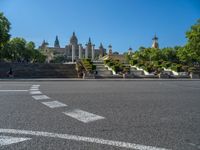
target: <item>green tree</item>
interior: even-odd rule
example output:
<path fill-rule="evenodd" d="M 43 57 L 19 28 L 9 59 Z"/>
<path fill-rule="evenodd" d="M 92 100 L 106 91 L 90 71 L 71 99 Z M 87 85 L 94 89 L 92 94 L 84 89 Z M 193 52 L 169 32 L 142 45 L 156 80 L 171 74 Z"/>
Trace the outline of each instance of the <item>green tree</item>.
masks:
<path fill-rule="evenodd" d="M 58 55 L 56 56 L 55 56 L 53 60 L 50 62 L 55 63 L 64 63 L 65 61 L 65 57 L 62 55 Z"/>
<path fill-rule="evenodd" d="M 0 38 L 1 36 L 0 41 L 0 46 L 2 46 L 9 41 L 10 37 L 9 30 L 10 32 L 10 23 L 6 17 L 5 17 L 3 13 L 0 12 Z"/>
<path fill-rule="evenodd" d="M 14 38 L 9 41 L 10 47 L 14 53 L 15 57 L 14 55 L 15 61 L 21 62 L 25 60 L 26 58 L 25 59 L 26 55 L 26 41 L 25 39 L 16 37 L 17 38 Z"/>
<path fill-rule="evenodd" d="M 2 59 L 4 57 L 2 53 L 5 53 L 3 52 L 2 52 L 3 46 L 9 41 L 10 37 L 9 30 L 10 32 L 10 23 L 6 17 L 5 17 L 3 13 L 0 12 L 0 59 Z"/>
<path fill-rule="evenodd" d="M 32 62 L 35 63 L 44 63 L 46 60 L 46 56 L 42 54 L 39 50 L 33 50 L 33 55 Z"/>
<path fill-rule="evenodd" d="M 35 43 L 31 41 L 27 43 L 26 44 L 26 49 L 34 50 L 35 48 Z"/>
<path fill-rule="evenodd" d="M 162 57 L 162 59 L 165 61 L 174 62 L 178 62 L 177 54 L 177 50 L 181 47 L 170 48 L 172 47 L 165 47 L 167 48 L 163 48 L 161 51 L 162 55 L 161 53 Z"/>
<path fill-rule="evenodd" d="M 200 61 L 200 19 L 199 19 L 196 24 L 192 26 L 188 32 L 186 32 L 186 37 L 188 40 L 187 44 L 182 48 L 181 47 L 178 51 L 178 54 L 177 54 L 181 62 L 189 64 L 193 64 L 198 63 L 199 65 Z"/>

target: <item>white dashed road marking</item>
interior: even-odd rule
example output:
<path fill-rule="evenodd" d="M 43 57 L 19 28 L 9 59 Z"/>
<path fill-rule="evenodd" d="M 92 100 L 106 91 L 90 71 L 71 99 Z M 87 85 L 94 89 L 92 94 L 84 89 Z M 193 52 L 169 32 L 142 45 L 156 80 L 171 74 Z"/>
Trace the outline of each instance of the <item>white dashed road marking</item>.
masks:
<path fill-rule="evenodd" d="M 18 137 L 4 136 L 0 136 L 0 146 L 3 146 L 12 144 L 21 142 L 32 139 L 30 138 L 24 138 Z"/>
<path fill-rule="evenodd" d="M 29 90 L 0 90 L 0 92 L 27 92 Z"/>
<path fill-rule="evenodd" d="M 42 94 L 42 92 L 38 91 L 31 91 L 30 94 Z"/>
<path fill-rule="evenodd" d="M 71 111 L 62 112 L 66 115 L 75 119 L 84 123 L 87 123 L 99 120 L 105 119 L 104 117 L 91 113 L 78 109 L 75 109 Z M 32 85 L 30 89 L 30 94 L 31 94 L 35 96 L 31 96 L 36 100 L 46 100 L 51 98 L 45 95 L 34 95 L 35 94 L 41 94 L 43 93 L 39 91 L 39 86 L 41 85 Z M 58 101 L 49 101 L 47 102 L 43 102 L 41 103 L 47 106 L 47 107 L 52 108 L 67 107 L 67 105 Z"/>
<path fill-rule="evenodd" d="M 104 117 L 93 114 L 79 109 L 74 109 L 74 110 L 66 112 L 62 112 L 66 115 L 69 116 L 78 120 L 82 122 L 87 123 L 103 119 L 105 119 Z"/>
<path fill-rule="evenodd" d="M 46 132 L 34 131 L 21 130 L 9 129 L 0 129 L 0 133 L 15 134 L 25 135 L 40 136 L 46 137 L 57 138 L 68 140 L 78 141 L 83 142 L 93 143 L 106 145 L 113 146 L 121 148 L 135 149 L 138 150 L 168 150 L 170 149 L 161 148 L 150 146 L 143 145 L 139 144 L 125 142 L 117 141 L 108 140 L 97 138 L 87 137 L 75 135 L 65 134 L 50 133 Z"/>
<path fill-rule="evenodd" d="M 67 105 L 58 101 L 51 101 L 49 102 L 42 102 L 43 104 L 51 108 L 57 108 L 62 107 L 66 107 Z"/>
<path fill-rule="evenodd" d="M 43 100 L 50 99 L 48 96 L 44 95 L 37 95 L 35 96 L 31 96 L 36 100 Z"/>

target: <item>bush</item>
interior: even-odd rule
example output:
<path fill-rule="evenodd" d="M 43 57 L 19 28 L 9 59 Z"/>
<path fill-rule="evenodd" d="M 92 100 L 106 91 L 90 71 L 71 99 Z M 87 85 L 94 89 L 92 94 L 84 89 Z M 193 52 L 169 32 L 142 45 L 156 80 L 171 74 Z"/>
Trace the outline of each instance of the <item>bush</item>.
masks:
<path fill-rule="evenodd" d="M 170 68 L 172 66 L 171 62 L 164 61 L 162 64 L 162 67 L 166 68 Z"/>
<path fill-rule="evenodd" d="M 89 59 L 85 59 L 86 61 L 91 62 L 91 59 L 87 58 Z"/>
<path fill-rule="evenodd" d="M 197 69 L 194 67 L 189 67 L 188 70 L 188 72 L 193 72 Z"/>
<path fill-rule="evenodd" d="M 130 60 L 129 63 L 133 66 L 137 64 L 138 63 L 137 60 Z"/>
<path fill-rule="evenodd" d="M 118 65 L 114 65 L 113 67 L 112 65 L 112 68 L 116 73 L 120 71 L 120 69 Z"/>
<path fill-rule="evenodd" d="M 189 66 L 182 66 L 182 70 L 185 72 L 188 72 Z"/>
<path fill-rule="evenodd" d="M 96 66 L 94 65 L 92 65 L 92 70 L 96 70 Z"/>
<path fill-rule="evenodd" d="M 104 60 L 104 64 L 106 64 L 111 61 L 109 60 Z"/>
<path fill-rule="evenodd" d="M 130 73 L 130 67 L 124 67 L 123 69 L 123 73 Z"/>
<path fill-rule="evenodd" d="M 109 62 L 106 64 L 110 67 L 112 67 L 114 65 L 113 62 Z"/>
<path fill-rule="evenodd" d="M 177 64 L 173 63 L 171 68 L 173 71 L 180 72 L 185 71 L 182 69 L 182 65 L 181 64 Z"/>
<path fill-rule="evenodd" d="M 96 66 L 92 64 L 94 63 L 91 62 L 91 59 L 85 59 L 81 61 L 83 62 L 82 63 L 84 67 L 86 70 L 86 71 L 91 72 L 96 69 Z"/>

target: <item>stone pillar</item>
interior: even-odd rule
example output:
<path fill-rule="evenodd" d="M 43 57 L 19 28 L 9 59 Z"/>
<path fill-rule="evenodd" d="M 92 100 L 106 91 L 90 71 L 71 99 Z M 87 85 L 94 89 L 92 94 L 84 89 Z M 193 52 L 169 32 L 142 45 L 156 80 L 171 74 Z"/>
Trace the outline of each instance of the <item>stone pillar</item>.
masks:
<path fill-rule="evenodd" d="M 88 44 L 86 44 L 85 55 L 86 60 L 88 57 Z"/>
<path fill-rule="evenodd" d="M 82 59 L 82 46 L 83 45 L 79 44 L 79 59 Z"/>
<path fill-rule="evenodd" d="M 74 62 L 75 56 L 75 45 L 72 45 L 72 62 Z"/>
<path fill-rule="evenodd" d="M 95 45 L 92 45 L 92 60 L 94 60 L 95 54 Z"/>

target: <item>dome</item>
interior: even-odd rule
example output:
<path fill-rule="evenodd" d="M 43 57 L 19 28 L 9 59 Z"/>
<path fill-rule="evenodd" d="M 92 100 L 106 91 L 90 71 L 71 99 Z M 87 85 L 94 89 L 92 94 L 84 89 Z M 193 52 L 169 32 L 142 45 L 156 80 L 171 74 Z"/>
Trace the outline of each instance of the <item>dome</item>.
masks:
<path fill-rule="evenodd" d="M 75 32 L 73 32 L 73 34 L 71 38 L 70 39 L 70 44 L 73 45 L 77 45 L 78 44 L 78 40 L 75 34 Z"/>

